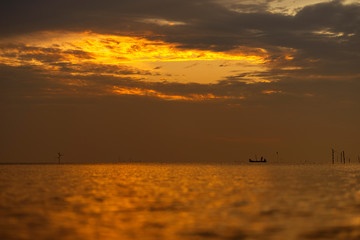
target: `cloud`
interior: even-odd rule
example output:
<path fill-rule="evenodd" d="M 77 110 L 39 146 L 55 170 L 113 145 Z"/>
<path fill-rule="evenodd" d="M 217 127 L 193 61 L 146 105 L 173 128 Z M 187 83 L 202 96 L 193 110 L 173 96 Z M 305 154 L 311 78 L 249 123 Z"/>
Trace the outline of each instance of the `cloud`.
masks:
<path fill-rule="evenodd" d="M 104 2 L 92 1 L 59 1 L 51 2 L 40 0 L 30 2 L 21 0 L 4 3 L 1 12 L 2 17 L 0 34 L 4 37 L 11 35 L 37 31 L 52 31 L 56 30 L 77 31 L 91 31 L 99 33 L 115 34 L 147 37 L 151 40 L 160 40 L 170 43 L 178 44 L 177 48 L 195 49 L 217 51 L 227 51 L 242 48 L 251 49 L 262 48 L 267 50 L 274 60 L 278 54 L 283 54 L 284 50 L 296 51 L 294 65 L 307 67 L 311 65 L 315 70 L 323 73 L 328 69 L 337 70 L 341 72 L 357 72 L 354 62 L 358 61 L 360 25 L 360 5 L 355 3 L 351 4 L 345 4 L 341 1 L 332 1 L 306 6 L 298 11 L 295 15 L 286 15 L 267 11 L 268 6 L 266 2 L 238 4 L 238 8 L 243 11 L 235 11 L 219 1 L 189 1 L 167 0 L 145 1 L 141 0 L 131 1 L 120 1 L 108 0 Z M 147 19 L 157 19 L 164 24 L 149 24 Z M 334 37 L 318 33 L 322 31 L 333 33 Z M 170 24 L 171 22 L 184 24 Z"/>
<path fill-rule="evenodd" d="M 219 102 L 226 105 L 233 106 L 239 104 L 243 108 L 261 107 L 273 109 L 281 106 L 294 104 L 294 109 L 305 104 L 326 105 L 349 108 L 357 106 L 360 101 L 360 96 L 357 91 L 360 87 L 359 76 L 350 76 L 345 79 L 340 76 L 328 77 L 308 76 L 305 80 L 301 74 L 301 70 L 273 70 L 261 72 L 252 72 L 229 76 L 225 79 L 216 83 L 203 84 L 199 83 L 157 82 L 150 82 L 140 78 L 154 73 L 119 65 L 87 64 L 63 64 L 53 63 L 60 68 L 56 71 L 49 71 L 36 65 L 27 65 L 17 66 L 1 65 L 0 71 L 2 75 L 0 82 L 3 102 L 17 102 L 36 101 L 45 103 L 52 99 L 52 103 L 61 102 L 65 99 L 73 99 L 75 104 L 81 98 L 94 101 L 99 98 L 116 97 L 120 98 L 127 97 L 138 97 L 163 101 L 198 102 Z M 249 83 L 253 77 L 265 80 Z M 295 78 L 296 71 L 300 74 Z"/>
<path fill-rule="evenodd" d="M 3 75 L 2 80 L 3 86 L 11 87 L 20 81 L 29 82 L 21 86 L 25 90 L 25 85 L 44 94 L 66 92 L 110 95 L 114 88 L 121 89 L 117 94 L 128 92 L 144 97 L 175 96 L 183 100 L 192 96 L 215 96 L 211 99 L 248 102 L 295 96 L 302 98 L 325 96 L 332 100 L 333 95 L 339 100 L 346 97 L 337 91 L 342 85 L 349 99 L 357 99 L 354 91 L 358 86 L 359 74 L 358 63 L 360 59 L 359 4 L 345 4 L 339 0 L 306 6 L 293 15 L 268 12 L 266 4 L 258 7 L 254 3 L 233 5 L 238 11 L 214 1 L 116 1 L 108 0 L 100 4 L 98 1 L 57 1 L 53 3 L 38 0 L 31 3 L 27 1 L 16 1 L 4 3 L 1 16 L 7 21 L 1 21 L 2 51 L 2 62 L 9 65 L 9 59 L 15 59 L 13 67 L 2 66 Z M 263 57 L 266 70 L 236 73 L 230 74 L 217 83 L 209 84 L 155 82 L 143 81 L 148 76 L 165 77 L 166 73 L 155 71 L 164 69 L 160 66 L 150 69 L 144 69 L 117 63 L 92 62 L 98 55 L 87 48 L 92 42 L 87 45 L 74 45 L 73 49 L 54 44 L 47 46 L 33 46 L 22 43 L 4 43 L 9 36 L 39 31 L 61 31 L 82 31 L 89 30 L 95 33 L 109 33 L 105 36 L 142 36 L 151 41 L 161 41 L 165 44 L 171 44 L 180 51 L 194 49 L 216 54 L 233 54 L 239 52 Z M 120 60 L 126 61 L 128 56 L 119 54 L 115 46 L 121 44 L 121 38 L 111 37 L 98 39 L 104 48 L 116 53 Z M 134 45 L 132 55 L 149 47 L 149 42 L 142 45 Z M 17 80 L 10 76 L 16 69 L 21 70 Z M 65 40 L 66 44 L 70 45 L 71 41 Z"/>

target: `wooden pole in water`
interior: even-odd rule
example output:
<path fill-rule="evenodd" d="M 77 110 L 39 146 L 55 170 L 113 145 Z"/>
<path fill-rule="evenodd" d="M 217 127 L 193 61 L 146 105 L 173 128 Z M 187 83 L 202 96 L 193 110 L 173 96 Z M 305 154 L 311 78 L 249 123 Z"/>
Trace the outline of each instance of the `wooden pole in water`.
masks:
<path fill-rule="evenodd" d="M 342 163 L 342 150 L 340 153 L 340 163 Z"/>
<path fill-rule="evenodd" d="M 58 154 L 58 164 L 62 163 L 61 162 L 61 157 L 63 156 L 59 151 Z"/>
<path fill-rule="evenodd" d="M 332 164 L 334 164 L 334 149 L 332 149 Z"/>
<path fill-rule="evenodd" d="M 341 161 L 339 162 L 343 163 L 343 151 L 341 151 L 340 159 Z"/>

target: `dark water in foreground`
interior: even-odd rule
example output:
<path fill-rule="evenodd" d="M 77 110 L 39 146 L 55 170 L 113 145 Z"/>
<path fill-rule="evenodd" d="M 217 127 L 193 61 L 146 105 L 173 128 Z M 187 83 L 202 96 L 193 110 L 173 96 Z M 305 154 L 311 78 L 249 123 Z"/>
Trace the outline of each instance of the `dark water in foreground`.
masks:
<path fill-rule="evenodd" d="M 289 240 L 294 239 L 360 239 L 360 165 L 273 165 L 267 164 L 235 165 L 106 164 L 102 165 L 0 165 L 0 240 L 15 239 L 87 239 L 125 239 L 263 239 Z"/>

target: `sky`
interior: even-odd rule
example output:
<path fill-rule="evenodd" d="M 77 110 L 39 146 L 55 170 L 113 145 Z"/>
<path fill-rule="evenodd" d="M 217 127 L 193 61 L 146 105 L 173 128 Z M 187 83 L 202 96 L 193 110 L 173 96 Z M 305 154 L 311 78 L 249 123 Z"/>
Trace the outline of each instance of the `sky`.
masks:
<path fill-rule="evenodd" d="M 336 157 L 343 149 L 354 161 L 360 153 L 360 1 L 284 0 L 151 0 L 64 0 L 60 1 L 32 0 L 13 0 L 0 2 L 0 141 L 1 145 L 0 162 L 55 162 L 58 152 L 62 152 L 64 162 L 100 162 L 133 161 L 156 162 L 245 162 L 249 159 L 262 156 L 273 162 L 331 162 L 331 148 L 336 149 Z"/>

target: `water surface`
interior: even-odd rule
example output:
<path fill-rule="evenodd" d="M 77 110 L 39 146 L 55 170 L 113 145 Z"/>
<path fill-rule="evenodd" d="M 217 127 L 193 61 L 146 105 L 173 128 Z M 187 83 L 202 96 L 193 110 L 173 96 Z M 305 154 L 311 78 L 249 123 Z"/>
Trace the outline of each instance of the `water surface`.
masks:
<path fill-rule="evenodd" d="M 289 239 L 360 239 L 360 165 L 282 165 L 260 164 L 229 165 L 183 164 L 107 164 L 77 165 L 0 165 L 0 239 L 38 239 L 80 240 L 105 239 L 229 239 Z"/>

